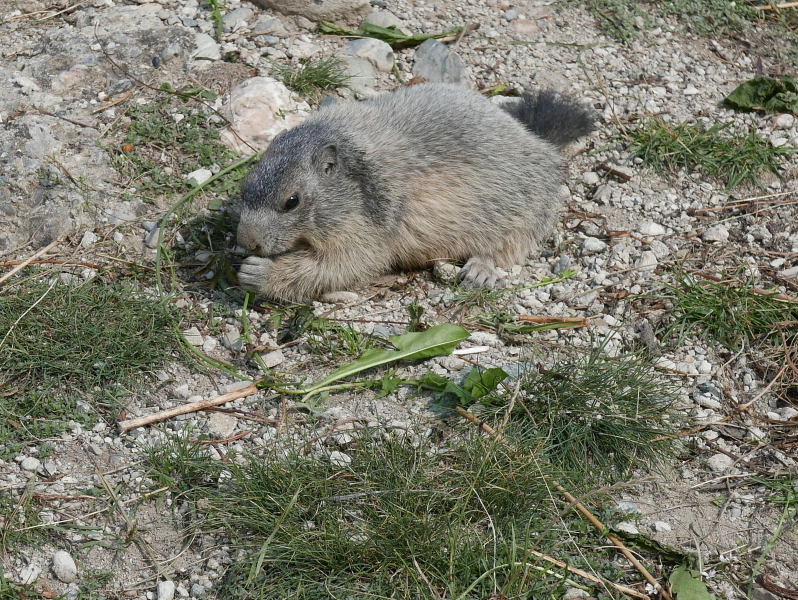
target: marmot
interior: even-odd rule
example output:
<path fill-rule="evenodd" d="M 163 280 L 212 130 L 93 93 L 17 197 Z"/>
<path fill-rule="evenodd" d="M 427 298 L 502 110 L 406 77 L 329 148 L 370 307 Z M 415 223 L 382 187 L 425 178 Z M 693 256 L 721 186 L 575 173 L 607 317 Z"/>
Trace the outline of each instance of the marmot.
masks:
<path fill-rule="evenodd" d="M 366 282 L 389 271 L 430 266 L 436 260 L 466 260 L 459 279 L 473 286 L 495 286 L 499 277 L 494 267 L 522 263 L 557 223 L 561 203 L 562 163 L 558 148 L 593 130 L 593 118 L 586 108 L 549 90 L 528 95 L 501 108 L 474 91 L 447 84 L 419 84 L 361 102 L 339 102 L 320 109 L 295 128 L 279 133 L 243 182 L 238 244 L 255 255 L 245 258 L 238 275 L 242 286 L 277 299 L 301 301 Z"/>

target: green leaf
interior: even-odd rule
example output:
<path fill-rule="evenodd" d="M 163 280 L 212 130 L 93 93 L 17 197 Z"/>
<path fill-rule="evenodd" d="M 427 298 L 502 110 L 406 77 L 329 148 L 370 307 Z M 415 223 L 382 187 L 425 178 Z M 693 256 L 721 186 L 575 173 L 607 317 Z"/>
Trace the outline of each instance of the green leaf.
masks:
<path fill-rule="evenodd" d="M 463 383 L 462 387 L 469 395 L 471 400 L 477 400 L 495 390 L 501 382 L 509 376 L 502 368 L 495 367 L 483 370 L 478 368 L 472 369 L 466 377 Z"/>
<path fill-rule="evenodd" d="M 738 110 L 749 111 L 756 111 L 768 113 L 789 113 L 798 114 L 798 81 L 791 77 L 785 76 L 777 78 L 762 76 L 747 81 L 739 86 L 722 101 L 727 105 Z"/>
<path fill-rule="evenodd" d="M 398 336 L 390 336 L 389 341 L 397 349 L 370 349 L 363 353 L 360 358 L 339 368 L 325 378 L 302 391 L 306 396 L 332 383 L 363 371 L 369 369 L 400 360 L 415 360 L 450 354 L 460 342 L 466 339 L 470 335 L 468 331 L 454 324 L 445 323 L 433 327 L 423 332 L 416 332 L 408 333 Z"/>
<path fill-rule="evenodd" d="M 714 596 L 708 592 L 706 585 L 701 580 L 700 573 L 691 570 L 684 566 L 680 566 L 674 570 L 669 580 L 671 587 L 671 591 L 677 600 L 716 600 Z"/>
<path fill-rule="evenodd" d="M 399 49 L 411 47 L 421 44 L 425 40 L 433 38 L 443 41 L 453 41 L 461 32 L 463 27 L 456 27 L 445 32 L 434 34 L 422 34 L 414 35 L 406 34 L 394 26 L 386 27 L 365 23 L 355 30 L 343 28 L 333 23 L 322 21 L 319 25 L 318 31 L 323 34 L 360 37 L 369 37 L 381 40 L 389 44 L 395 49 Z"/>

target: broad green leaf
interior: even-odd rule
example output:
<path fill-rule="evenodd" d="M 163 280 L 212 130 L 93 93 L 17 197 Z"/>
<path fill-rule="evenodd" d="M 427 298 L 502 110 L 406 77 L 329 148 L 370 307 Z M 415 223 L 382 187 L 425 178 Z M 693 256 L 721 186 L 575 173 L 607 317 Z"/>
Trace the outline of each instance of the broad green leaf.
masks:
<path fill-rule="evenodd" d="M 450 354 L 458 344 L 469 336 L 469 332 L 455 324 L 443 323 L 422 332 L 407 333 L 399 336 L 390 336 L 389 341 L 397 349 L 393 350 L 379 349 L 371 349 L 366 351 L 356 360 L 342 366 L 322 380 L 303 390 L 304 394 L 309 394 L 332 383 L 363 371 L 369 369 L 400 360 L 415 360 Z"/>
<path fill-rule="evenodd" d="M 705 584 L 701 581 L 699 573 L 691 570 L 684 566 L 680 566 L 673 571 L 669 580 L 672 593 L 677 600 L 716 600 L 714 596 L 709 593 Z"/>
<path fill-rule="evenodd" d="M 786 76 L 775 78 L 764 76 L 748 80 L 739 86 L 722 101 L 727 105 L 738 110 L 763 112 L 768 113 L 789 113 L 798 114 L 798 81 L 794 78 Z"/>
<path fill-rule="evenodd" d="M 411 47 L 421 44 L 425 40 L 433 38 L 443 41 L 450 41 L 456 39 L 457 35 L 461 33 L 463 27 L 456 27 L 445 32 L 434 34 L 425 34 L 411 35 L 403 32 L 394 26 L 386 27 L 365 23 L 355 30 L 343 28 L 333 23 L 324 21 L 319 24 L 318 31 L 323 34 L 360 37 L 369 37 L 379 39 L 389 44 L 395 49 L 399 49 Z"/>
<path fill-rule="evenodd" d="M 509 376 L 502 368 L 495 367 L 484 370 L 477 368 L 472 369 L 466 377 L 462 386 L 469 395 L 472 400 L 477 400 L 495 390 L 501 382 Z"/>

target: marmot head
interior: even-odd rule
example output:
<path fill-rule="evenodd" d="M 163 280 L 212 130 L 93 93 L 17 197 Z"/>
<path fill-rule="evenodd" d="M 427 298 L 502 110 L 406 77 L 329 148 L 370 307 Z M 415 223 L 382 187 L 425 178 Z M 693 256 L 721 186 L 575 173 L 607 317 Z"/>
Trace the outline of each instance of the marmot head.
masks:
<path fill-rule="evenodd" d="M 305 123 L 274 138 L 263 157 L 242 182 L 241 193 L 242 199 L 241 218 L 238 230 L 238 244 L 253 253 L 263 256 L 273 256 L 302 249 L 322 248 L 335 239 L 336 231 L 342 229 L 362 211 L 362 187 L 359 183 L 357 169 L 353 172 L 350 158 L 352 150 L 346 139 L 326 125 L 318 123 Z"/>

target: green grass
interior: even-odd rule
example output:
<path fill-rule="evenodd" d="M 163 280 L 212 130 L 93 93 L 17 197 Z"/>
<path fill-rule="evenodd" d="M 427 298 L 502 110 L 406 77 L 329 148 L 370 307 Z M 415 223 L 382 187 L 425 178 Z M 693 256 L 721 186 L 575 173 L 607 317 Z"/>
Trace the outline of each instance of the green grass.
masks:
<path fill-rule="evenodd" d="M 349 78 L 344 65 L 339 59 L 333 57 L 315 60 L 307 59 L 300 60 L 298 65 L 279 63 L 272 63 L 272 69 L 282 80 L 286 86 L 314 102 L 318 101 L 322 92 L 346 86 Z"/>
<path fill-rule="evenodd" d="M 744 134 L 732 133 L 728 124 L 718 124 L 708 127 L 698 124 L 671 124 L 659 119 L 649 119 L 629 131 L 632 152 L 643 159 L 646 164 L 659 173 L 674 174 L 680 170 L 697 171 L 720 182 L 728 191 L 740 185 L 762 186 L 759 177 L 765 170 L 780 176 L 780 157 L 795 152 L 795 148 L 787 147 L 775 148 L 752 131 Z"/>
<path fill-rule="evenodd" d="M 599 346 L 586 355 L 565 355 L 548 367 L 531 367 L 520 375 L 520 380 L 505 385 L 512 390 L 518 385 L 518 394 L 510 417 L 518 426 L 544 440 L 542 450 L 547 461 L 572 477 L 574 481 L 592 481 L 596 483 L 625 479 L 636 469 L 645 469 L 662 462 L 671 450 L 670 444 L 657 439 L 676 430 L 676 423 L 670 420 L 667 407 L 675 400 L 677 392 L 675 385 L 661 378 L 648 361 L 635 354 L 610 356 Z M 500 396 L 488 396 L 482 402 L 504 416 L 508 403 L 508 392 Z"/>
<path fill-rule="evenodd" d="M 563 572 L 532 557 L 526 550 L 550 551 L 577 567 L 594 568 L 617 580 L 623 576 L 602 546 L 598 534 L 576 520 L 560 518 L 565 504 L 552 496 L 545 477 L 552 473 L 536 452 L 537 444 L 527 438 L 521 443 L 502 443 L 469 429 L 447 440 L 445 452 L 436 452 L 434 439 L 363 435 L 347 451 L 353 461 L 347 468 L 335 467 L 323 458 L 307 454 L 303 445 L 268 448 L 259 456 L 223 463 L 208 460 L 202 447 L 192 445 L 193 464 L 204 465 L 208 483 L 214 485 L 224 468 L 223 484 L 215 487 L 183 485 L 203 507 L 202 529 L 229 537 L 238 557 L 216 591 L 230 600 L 283 597 L 310 599 L 335 597 L 418 598 L 560 597 L 566 586 Z M 166 458 L 158 448 L 150 453 L 150 468 L 158 472 Z M 578 538 L 577 545 L 557 545 L 565 529 Z M 173 446 L 166 453 L 174 457 Z"/>
<path fill-rule="evenodd" d="M 733 350 L 739 349 L 744 342 L 752 343 L 767 340 L 777 344 L 783 341 L 780 331 L 786 332 L 787 340 L 798 338 L 798 304 L 775 299 L 776 291 L 772 294 L 763 294 L 754 290 L 754 285 L 749 281 L 743 282 L 733 277 L 721 282 L 708 281 L 691 275 L 683 271 L 676 271 L 674 275 L 675 281 L 667 290 L 666 297 L 673 305 L 674 331 L 684 334 L 694 331 Z"/>
<path fill-rule="evenodd" d="M 189 107 L 172 94 L 165 98 L 142 105 L 133 105 L 125 112 L 130 121 L 119 146 L 119 150 L 112 153 L 112 164 L 136 189 L 136 194 L 154 197 L 179 194 L 190 190 L 192 186 L 185 178 L 187 174 L 202 167 L 209 168 L 215 165 L 222 168 L 238 159 L 238 155 L 220 143 L 220 132 L 225 126 L 224 122 L 216 116 L 201 109 Z M 247 171 L 243 168 L 229 174 L 209 187 L 208 191 L 221 198 L 237 194 L 239 183 Z"/>
<path fill-rule="evenodd" d="M 744 0 L 731 1 L 727 0 L 670 0 L 656 4 L 658 8 L 663 14 L 676 17 L 687 24 L 690 29 L 700 35 L 726 35 L 744 30 L 753 22 L 762 17 L 761 13 L 753 10 L 752 5 Z"/>
<path fill-rule="evenodd" d="M 113 411 L 126 393 L 126 388 L 135 384 L 170 357 L 176 346 L 175 328 L 177 317 L 165 302 L 152 300 L 124 284 L 105 285 L 96 281 L 75 285 L 26 280 L 6 290 L 0 301 L 0 362 L 4 366 L 0 378 L 0 449 L 0 456 L 7 457 L 27 441 L 50 437 L 64 430 L 70 420 L 82 423 L 91 423 L 97 412 Z"/>

